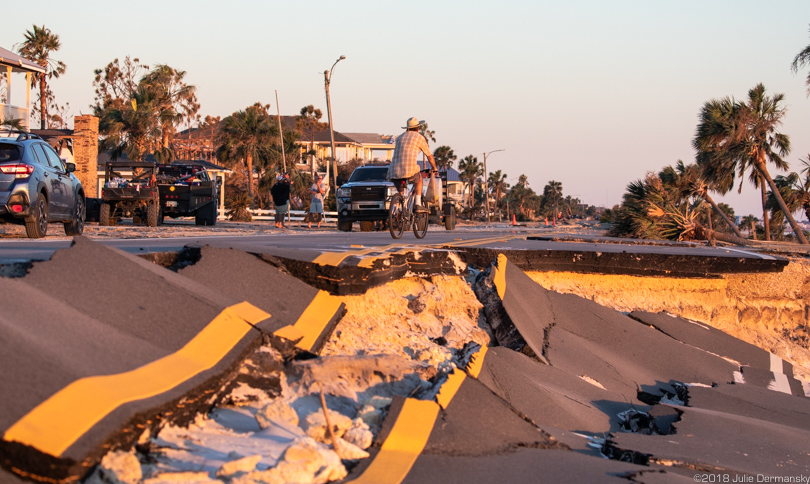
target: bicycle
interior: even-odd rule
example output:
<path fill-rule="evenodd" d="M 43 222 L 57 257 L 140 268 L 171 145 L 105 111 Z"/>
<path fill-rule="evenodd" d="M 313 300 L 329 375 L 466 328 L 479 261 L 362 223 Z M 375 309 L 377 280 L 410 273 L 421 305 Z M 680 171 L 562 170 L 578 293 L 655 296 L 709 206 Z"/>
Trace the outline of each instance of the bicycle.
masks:
<path fill-rule="evenodd" d="M 429 212 L 424 212 L 414 213 L 413 208 L 415 198 L 414 187 L 414 183 L 409 183 L 407 189 L 405 196 L 398 191 L 389 198 L 389 208 L 388 227 L 392 238 L 397 239 L 401 238 L 404 231 L 408 226 L 412 227 L 415 236 L 419 239 L 424 238 L 428 230 L 429 223 L 428 218 Z M 419 172 L 424 174 L 431 173 L 431 169 L 426 169 Z M 421 204 L 426 207 L 427 206 L 423 197 Z"/>

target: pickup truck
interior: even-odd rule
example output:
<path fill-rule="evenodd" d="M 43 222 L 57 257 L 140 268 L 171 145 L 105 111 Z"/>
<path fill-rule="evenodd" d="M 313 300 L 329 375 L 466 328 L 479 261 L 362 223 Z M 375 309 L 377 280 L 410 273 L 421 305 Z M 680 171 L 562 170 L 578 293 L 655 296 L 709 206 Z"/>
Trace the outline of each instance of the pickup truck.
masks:
<path fill-rule="evenodd" d="M 394 184 L 387 180 L 388 164 L 385 165 L 369 165 L 358 167 L 353 171 L 347 183 L 339 187 L 337 193 L 338 230 L 348 232 L 352 230 L 353 222 L 359 222 L 361 231 L 372 231 L 375 227 L 384 231 L 388 219 L 389 199 L 396 191 Z M 430 211 L 429 219 L 431 223 L 444 223 L 446 230 L 453 230 L 456 222 L 455 206 L 451 203 L 445 202 L 441 207 L 435 206 L 429 207 Z M 443 200 L 448 201 L 446 188 L 447 172 L 440 172 L 444 193 Z"/>
<path fill-rule="evenodd" d="M 212 226 L 216 224 L 217 216 L 217 199 L 218 189 L 216 181 L 212 180 L 203 166 L 190 163 L 158 164 L 157 182 L 159 191 L 160 210 L 160 224 L 166 215 L 173 218 L 194 215 L 196 225 L 205 225 Z"/>
<path fill-rule="evenodd" d="M 361 231 L 370 231 L 374 229 L 375 223 L 381 225 L 388 220 L 388 198 L 397 191 L 394 184 L 387 180 L 388 165 L 368 165 L 355 168 L 349 178 L 348 182 L 339 187 L 337 193 L 338 230 L 346 232 L 351 231 L 353 222 L 359 222 Z"/>

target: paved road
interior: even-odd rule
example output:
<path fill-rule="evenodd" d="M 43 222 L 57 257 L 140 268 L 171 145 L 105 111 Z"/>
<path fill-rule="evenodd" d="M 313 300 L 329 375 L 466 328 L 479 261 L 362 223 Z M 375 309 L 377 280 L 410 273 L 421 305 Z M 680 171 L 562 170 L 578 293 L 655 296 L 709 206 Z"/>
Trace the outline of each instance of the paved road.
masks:
<path fill-rule="evenodd" d="M 465 227 L 456 231 L 432 230 L 424 240 L 418 240 L 410 233 L 406 233 L 401 240 L 393 240 L 387 232 L 361 232 L 309 231 L 303 230 L 257 235 L 170 236 L 178 230 L 165 232 L 166 236 L 133 238 L 129 233 L 125 238 L 88 236 L 104 245 L 118 248 L 133 254 L 180 251 L 185 246 L 217 245 L 238 248 L 262 248 L 291 249 L 321 252 L 343 252 L 372 247 L 388 249 L 407 247 L 439 248 L 444 247 L 469 247 L 529 251 L 559 251 L 572 250 L 598 253 L 667 254 L 688 254 L 694 256 L 723 257 L 751 257 L 755 259 L 770 259 L 772 257 L 750 248 L 720 248 L 688 243 L 642 243 L 618 239 L 610 239 L 593 234 L 577 234 L 570 231 L 554 231 L 549 229 L 490 225 L 477 227 Z M 0 238 L 0 264 L 23 261 L 48 260 L 55 250 L 70 247 L 70 239 L 62 237 L 36 240 L 17 238 Z"/>

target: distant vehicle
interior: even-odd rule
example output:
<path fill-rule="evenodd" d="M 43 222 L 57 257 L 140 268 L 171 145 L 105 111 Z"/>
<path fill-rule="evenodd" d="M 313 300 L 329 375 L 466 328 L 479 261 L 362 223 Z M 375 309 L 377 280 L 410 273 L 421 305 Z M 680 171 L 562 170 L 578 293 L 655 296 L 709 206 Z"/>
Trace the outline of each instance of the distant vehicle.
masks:
<path fill-rule="evenodd" d="M 9 130 L 0 132 L 0 218 L 7 222 L 25 225 L 28 238 L 40 238 L 46 236 L 49 222 L 63 222 L 66 235 L 70 236 L 83 234 L 85 218 L 85 194 L 81 183 L 73 173 L 76 167 L 75 163 L 67 163 L 59 157 L 55 150 L 38 136 L 22 131 Z"/>
<path fill-rule="evenodd" d="M 388 165 L 367 165 L 356 168 L 352 173 L 347 183 L 339 187 L 337 194 L 338 230 L 347 232 L 352 230 L 352 222 L 360 222 L 361 231 L 373 231 L 375 226 L 384 231 L 389 215 L 390 199 L 397 191 L 393 183 L 387 180 Z M 447 197 L 447 171 L 439 172 L 442 181 L 443 201 L 442 206 L 430 205 L 429 221 L 433 223 L 444 224 L 447 230 L 453 230 L 456 223 L 456 213 L 454 203 Z"/>
<path fill-rule="evenodd" d="M 144 222 L 151 227 L 159 225 L 160 207 L 159 193 L 157 183 L 157 165 L 152 162 L 128 161 L 112 161 L 107 163 L 99 213 L 99 225 L 106 226 L 116 224 L 122 217 L 132 217 L 134 223 L 138 224 Z"/>
<path fill-rule="evenodd" d="M 394 184 L 387 180 L 388 165 L 368 165 L 355 168 L 347 182 L 339 187 L 337 193 L 338 230 L 347 232 L 352 230 L 352 222 L 359 222 L 361 231 L 372 231 L 376 222 L 380 225 L 388 219 L 389 199 L 396 191 Z"/>
<path fill-rule="evenodd" d="M 218 214 L 217 210 L 218 188 L 216 181 L 212 180 L 203 166 L 191 163 L 158 164 L 158 184 L 161 210 L 160 217 L 161 224 L 165 215 L 170 217 L 195 216 L 195 225 L 205 225 L 212 226 L 216 224 Z"/>

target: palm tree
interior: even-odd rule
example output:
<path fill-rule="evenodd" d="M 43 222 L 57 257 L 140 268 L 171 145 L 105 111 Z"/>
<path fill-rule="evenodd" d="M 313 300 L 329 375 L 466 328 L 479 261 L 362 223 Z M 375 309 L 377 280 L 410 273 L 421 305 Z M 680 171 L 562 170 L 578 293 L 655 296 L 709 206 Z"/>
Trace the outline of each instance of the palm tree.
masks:
<path fill-rule="evenodd" d="M 797 73 L 800 68 L 810 64 L 810 44 L 801 51 L 796 55 L 791 65 L 791 68 L 794 73 Z M 808 87 L 808 95 L 810 95 L 810 72 L 807 78 L 806 83 Z"/>
<path fill-rule="evenodd" d="M 457 158 L 452 148 L 446 145 L 442 145 L 435 149 L 433 153 L 434 159 L 438 168 L 445 171 L 449 168 L 452 168 L 454 162 Z"/>
<path fill-rule="evenodd" d="M 306 154 L 307 154 L 310 167 L 310 174 L 314 179 L 315 166 L 314 161 L 314 157 L 316 153 L 314 147 L 314 138 L 316 133 L 328 127 L 328 125 L 320 122 L 322 115 L 322 111 L 316 108 L 312 105 L 308 105 L 301 108 L 300 113 L 295 122 L 296 127 L 309 142 L 309 149 Z"/>
<path fill-rule="evenodd" d="M 498 170 L 489 174 L 488 184 L 490 188 L 495 194 L 495 205 L 497 208 L 501 195 L 501 193 L 508 189 L 509 185 L 506 181 L 507 175 L 500 170 Z M 500 210 L 499 213 L 500 216 Z"/>
<path fill-rule="evenodd" d="M 473 208 L 474 198 L 474 186 L 479 177 L 483 175 L 483 165 L 478 162 L 477 158 L 472 155 L 468 155 L 459 162 L 460 179 L 465 182 L 469 188 L 470 194 L 468 201 L 469 208 Z"/>
<path fill-rule="evenodd" d="M 666 182 L 668 182 L 680 189 L 682 198 L 686 198 L 692 196 L 696 196 L 704 200 L 709 203 L 714 211 L 719 215 L 738 237 L 744 237 L 736 225 L 729 219 L 727 215 L 713 199 L 709 193 L 712 187 L 704 175 L 700 166 L 696 164 L 685 165 L 682 160 L 678 160 L 675 167 L 665 167 L 659 176 Z"/>
<path fill-rule="evenodd" d="M 789 137 L 777 131 L 786 110 L 780 106 L 784 98 L 783 93 L 768 97 L 762 83 L 749 90 L 747 103 L 736 102 L 728 98 L 719 101 L 713 100 L 706 103 L 701 111 L 699 124 L 693 144 L 698 153 L 697 159 L 708 179 L 723 194 L 732 186 L 734 171 L 742 179 L 746 171 L 754 171 L 771 189 L 782 212 L 790 223 L 800 243 L 807 245 L 807 240 L 783 200 L 767 168 L 768 160 L 779 169 L 787 169 L 787 164 L 783 159 L 790 151 Z M 760 183 L 763 193 L 763 219 L 767 219 L 767 210 L 765 206 L 764 183 Z M 770 236 L 766 229 L 766 237 Z"/>
<path fill-rule="evenodd" d="M 426 122 L 419 127 L 419 133 L 425 137 L 428 142 L 436 142 L 435 135 L 435 130 L 430 130 Z"/>
<path fill-rule="evenodd" d="M 756 223 L 760 220 L 752 214 L 750 214 L 741 218 L 741 225 L 747 227 L 749 234 L 755 241 L 756 239 Z"/>
<path fill-rule="evenodd" d="M 807 218 L 810 219 L 810 162 L 805 160 L 801 160 L 805 168 L 800 172 L 806 176 L 802 179 L 799 173 L 793 172 L 785 176 L 779 176 L 775 177 L 774 181 L 779 190 L 781 196 L 785 203 L 792 212 L 803 210 Z M 784 224 L 784 218 L 777 203 L 773 192 L 768 192 L 767 206 L 771 211 L 772 220 L 774 225 L 782 228 Z"/>
<path fill-rule="evenodd" d="M 110 106 L 100 112 L 99 131 L 104 134 L 99 146 L 101 151 L 111 151 L 111 159 L 116 159 L 125 153 L 130 160 L 141 161 L 152 149 L 152 141 L 159 135 L 159 127 L 153 113 L 152 106 L 154 102 L 153 93 L 142 86 L 132 93 L 132 102 L 115 107 Z"/>
<path fill-rule="evenodd" d="M 562 183 L 552 180 L 551 179 L 544 188 L 543 196 L 546 207 L 553 210 L 552 216 L 555 224 L 558 217 L 559 209 L 559 203 L 562 199 Z"/>
<path fill-rule="evenodd" d="M 55 79 L 65 72 L 66 66 L 63 62 L 55 60 L 50 57 L 52 52 L 59 51 L 61 43 L 58 35 L 53 33 L 44 26 L 40 27 L 33 25 L 33 31 L 29 30 L 25 32 L 25 39 L 17 52 L 21 55 L 46 69 L 46 73 L 38 74 L 40 105 L 41 123 L 40 128 L 44 130 L 47 126 L 48 113 L 47 104 L 48 92 L 47 79 Z"/>
<path fill-rule="evenodd" d="M 157 151 L 156 155 L 160 161 L 169 162 L 175 157 L 171 147 L 171 139 L 175 131 L 175 126 L 181 123 L 184 118 L 191 117 L 198 111 L 200 106 L 197 102 L 195 86 L 186 84 L 184 80 L 186 72 L 175 69 L 167 65 L 159 64 L 141 79 L 140 84 L 152 92 L 155 99 L 153 107 L 159 122 L 161 134 L 161 149 Z"/>
<path fill-rule="evenodd" d="M 237 111 L 223 120 L 223 125 L 218 140 L 217 157 L 227 166 L 232 167 L 244 161 L 248 188 L 248 194 L 253 204 L 253 174 L 254 160 L 267 160 L 269 156 L 269 148 L 273 145 L 277 132 L 268 112 L 268 106 L 257 103 L 243 110 Z"/>

